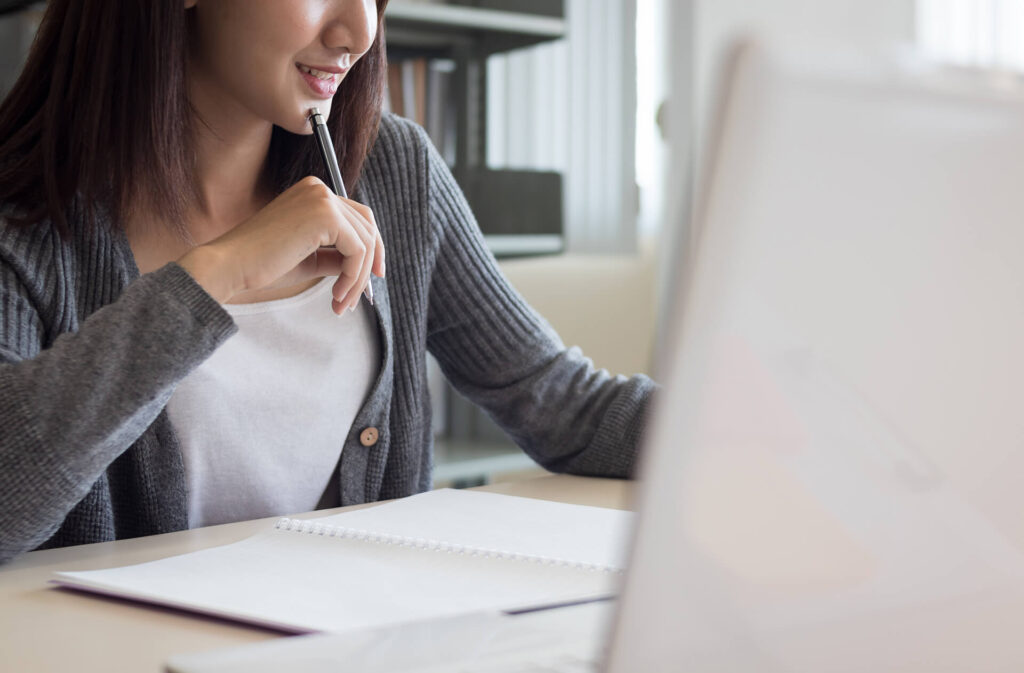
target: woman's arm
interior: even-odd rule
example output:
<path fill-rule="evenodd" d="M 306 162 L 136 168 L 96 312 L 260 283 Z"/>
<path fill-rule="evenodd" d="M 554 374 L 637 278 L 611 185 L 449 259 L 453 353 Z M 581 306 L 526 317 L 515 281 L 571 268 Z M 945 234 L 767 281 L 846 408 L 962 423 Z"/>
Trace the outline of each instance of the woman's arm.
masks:
<path fill-rule="evenodd" d="M 28 290 L 0 249 L 0 498 L 0 563 L 30 550 L 48 539 L 111 463 L 145 431 L 164 406 L 176 383 L 207 357 L 237 329 L 229 315 L 178 264 L 170 264 L 131 283 L 116 301 L 98 310 L 82 323 L 78 332 L 60 335 L 49 349 L 42 350 L 44 324 Z"/>
<path fill-rule="evenodd" d="M 440 240 L 430 293 L 428 347 L 455 388 L 482 407 L 533 458 L 549 470 L 587 475 L 625 477 L 632 473 L 644 419 L 655 385 L 647 376 L 615 377 L 595 368 L 578 348 L 566 349 L 549 324 L 541 318 L 506 281 L 484 244 L 483 237 L 459 187 L 421 129 L 416 132 L 427 153 L 430 218 Z"/>
<path fill-rule="evenodd" d="M 25 253 L 38 256 L 46 243 L 0 225 L 0 429 L 0 563 L 47 540 L 105 471 L 150 426 L 170 398 L 174 386 L 238 329 L 219 303 L 242 291 L 261 289 L 278 282 L 300 282 L 313 277 L 336 276 L 331 305 L 338 314 L 357 303 L 371 273 L 384 274 L 384 251 L 371 210 L 359 204 L 336 197 L 318 178 L 307 177 L 286 190 L 264 208 L 217 239 L 189 251 L 181 259 L 132 282 L 118 299 L 87 318 L 76 333 L 60 335 L 49 349 L 41 350 L 46 340 L 43 330 L 57 318 L 36 306 L 32 297 L 49 296 L 68 290 L 52 278 L 53 287 L 28 288 L 24 280 L 38 275 L 26 264 Z M 64 268 L 52 260 L 34 265 Z"/>

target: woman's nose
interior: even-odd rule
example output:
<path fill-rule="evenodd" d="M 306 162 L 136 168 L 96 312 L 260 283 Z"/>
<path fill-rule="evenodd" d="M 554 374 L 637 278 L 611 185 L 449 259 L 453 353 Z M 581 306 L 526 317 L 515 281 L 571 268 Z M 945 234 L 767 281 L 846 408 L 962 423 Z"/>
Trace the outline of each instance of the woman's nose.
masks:
<path fill-rule="evenodd" d="M 325 46 L 333 50 L 343 50 L 357 57 L 369 50 L 375 38 L 377 22 L 376 0 L 341 0 L 333 4 L 336 8 L 329 17 L 324 29 L 322 38 Z"/>

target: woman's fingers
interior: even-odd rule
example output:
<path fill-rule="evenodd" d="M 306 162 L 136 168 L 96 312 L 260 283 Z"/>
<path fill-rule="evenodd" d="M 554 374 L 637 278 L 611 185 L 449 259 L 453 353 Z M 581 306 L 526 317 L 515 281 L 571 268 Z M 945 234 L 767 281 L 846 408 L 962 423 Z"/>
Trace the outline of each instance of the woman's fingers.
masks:
<path fill-rule="evenodd" d="M 341 274 L 343 269 L 344 257 L 336 248 L 330 247 L 319 248 L 319 249 L 307 258 L 312 261 L 308 268 L 304 269 L 308 276 L 319 277 L 337 276 Z"/>
<path fill-rule="evenodd" d="M 191 255 L 194 277 L 204 277 L 207 289 L 217 297 L 229 298 L 241 292 L 304 282 L 310 278 L 336 276 L 333 291 L 334 309 L 340 311 L 355 306 L 373 273 L 383 276 L 383 244 L 371 210 L 365 205 L 339 198 L 317 178 L 308 177 L 290 187 L 252 217 L 218 238 L 204 245 L 211 252 Z M 230 265 L 219 260 L 231 260 Z"/>
<path fill-rule="evenodd" d="M 303 273 L 317 277 L 338 276 L 332 288 L 332 309 L 338 315 L 355 307 L 369 282 L 369 276 L 380 263 L 377 256 L 384 247 L 374 224 L 364 216 L 364 212 L 351 206 L 349 202 L 338 198 L 337 203 L 339 214 L 338 228 L 334 236 L 335 242 L 334 247 L 321 247 L 301 264 Z"/>
<path fill-rule="evenodd" d="M 342 309 L 350 308 L 353 303 L 350 296 L 356 288 L 361 275 L 367 250 L 362 238 L 356 230 L 356 227 L 343 226 L 338 229 L 335 247 L 342 258 L 338 280 L 334 284 L 334 299 L 341 304 Z M 362 291 L 360 286 L 357 291 Z"/>
<path fill-rule="evenodd" d="M 373 262 L 373 257 L 375 253 L 375 248 L 373 234 L 365 228 L 365 226 L 357 225 L 358 229 L 358 234 L 365 248 L 366 252 L 363 257 L 358 279 L 354 287 L 352 305 L 356 304 L 359 300 L 360 295 L 364 293 L 366 287 L 369 282 L 369 278 Z"/>
<path fill-rule="evenodd" d="M 348 226 L 343 234 L 348 238 L 358 240 L 359 254 L 348 255 L 344 263 L 344 282 L 338 284 L 338 290 L 344 294 L 334 296 L 342 306 L 342 310 L 354 307 L 358 301 L 359 296 L 365 286 L 367 271 L 371 263 L 370 257 L 373 253 L 368 235 L 363 227 L 357 222 L 347 221 Z M 350 213 L 348 217 L 353 217 Z"/>
<path fill-rule="evenodd" d="M 344 256 L 336 248 L 320 248 L 311 258 L 315 256 L 315 266 L 310 266 L 310 274 L 319 277 L 336 276 L 337 278 L 332 288 L 332 309 L 339 314 L 357 304 L 361 288 L 366 265 L 365 260 L 361 262 L 357 258 Z"/>
<path fill-rule="evenodd" d="M 374 240 L 374 255 L 372 267 L 372 272 L 379 277 L 384 277 L 385 261 L 385 250 L 382 238 L 376 224 L 374 215 L 372 211 L 368 206 L 355 202 L 350 201 L 346 203 L 361 216 L 363 224 L 371 234 Z"/>
<path fill-rule="evenodd" d="M 363 292 L 369 283 L 369 277 L 372 272 L 381 277 L 383 276 L 383 255 L 384 247 L 371 210 L 366 206 L 357 202 L 346 200 L 342 200 L 353 226 L 359 228 L 361 238 L 368 251 L 365 260 L 365 266 L 360 273 L 360 287 Z"/>
<path fill-rule="evenodd" d="M 375 237 L 375 252 L 373 273 L 379 277 L 383 278 L 385 275 L 385 250 L 382 238 L 377 230 Z"/>
<path fill-rule="evenodd" d="M 337 277 L 332 287 L 332 311 L 340 316 L 347 308 L 337 299 L 344 296 L 348 290 L 351 280 L 345 276 L 346 257 L 333 247 L 322 247 L 313 253 L 300 265 L 304 274 L 315 277 Z"/>

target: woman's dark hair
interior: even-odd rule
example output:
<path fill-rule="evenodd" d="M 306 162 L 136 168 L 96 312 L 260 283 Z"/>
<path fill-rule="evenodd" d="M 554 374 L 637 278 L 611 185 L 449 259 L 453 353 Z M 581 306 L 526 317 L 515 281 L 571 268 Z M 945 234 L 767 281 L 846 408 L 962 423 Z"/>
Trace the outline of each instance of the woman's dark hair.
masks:
<path fill-rule="evenodd" d="M 49 219 L 67 236 L 72 212 L 92 223 L 104 211 L 118 227 L 142 204 L 184 232 L 184 216 L 191 199 L 197 198 L 192 156 L 194 116 L 188 98 L 186 75 L 189 41 L 188 17 L 181 0 L 50 0 L 21 75 L 0 106 L 0 204 L 27 225 Z M 349 192 L 355 189 L 366 156 L 377 135 L 386 74 L 383 16 L 388 0 L 378 0 L 378 31 L 371 49 L 352 67 L 338 90 L 328 123 Z M 268 179 L 279 192 L 308 174 L 327 178 L 313 141 L 274 127 L 268 160 Z"/>

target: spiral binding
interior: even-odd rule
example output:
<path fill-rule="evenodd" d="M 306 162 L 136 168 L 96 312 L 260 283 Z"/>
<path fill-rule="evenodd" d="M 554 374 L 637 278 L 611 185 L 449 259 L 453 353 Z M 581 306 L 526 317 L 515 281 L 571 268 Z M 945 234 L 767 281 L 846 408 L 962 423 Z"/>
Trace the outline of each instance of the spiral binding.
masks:
<path fill-rule="evenodd" d="M 347 527 L 330 525 L 315 521 L 305 521 L 283 517 L 276 522 L 274 527 L 279 530 L 361 541 L 370 543 L 409 547 L 421 550 L 531 563 L 556 567 L 565 567 L 585 571 L 612 574 L 621 574 L 623 569 L 615 566 L 607 566 L 550 557 L 497 550 L 430 539 L 416 538 Z"/>

